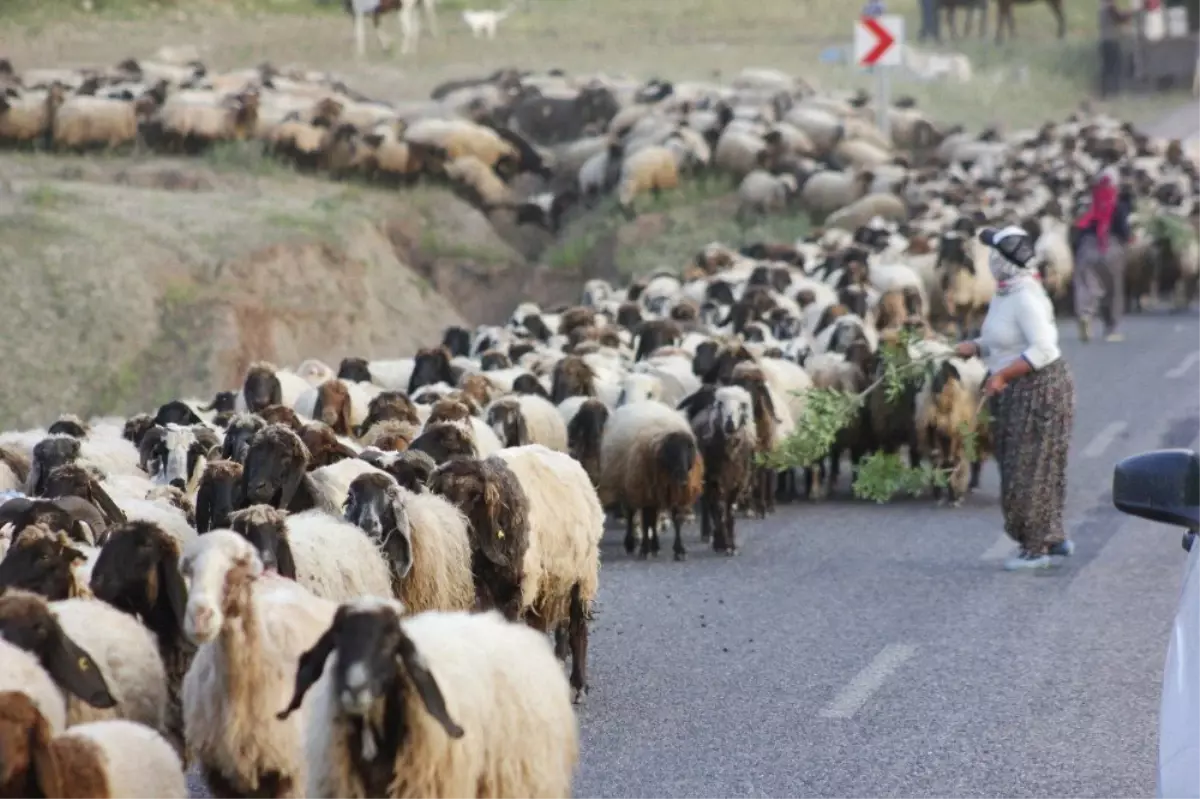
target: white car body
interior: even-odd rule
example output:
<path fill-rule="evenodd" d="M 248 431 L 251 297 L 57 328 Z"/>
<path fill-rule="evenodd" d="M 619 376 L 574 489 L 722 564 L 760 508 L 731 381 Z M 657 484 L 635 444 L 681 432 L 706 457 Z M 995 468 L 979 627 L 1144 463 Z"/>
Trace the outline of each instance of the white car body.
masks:
<path fill-rule="evenodd" d="M 1200 797 L 1200 537 L 1196 537 L 1189 552 L 1179 606 L 1175 617 L 1164 670 L 1160 713 L 1158 797 Z"/>

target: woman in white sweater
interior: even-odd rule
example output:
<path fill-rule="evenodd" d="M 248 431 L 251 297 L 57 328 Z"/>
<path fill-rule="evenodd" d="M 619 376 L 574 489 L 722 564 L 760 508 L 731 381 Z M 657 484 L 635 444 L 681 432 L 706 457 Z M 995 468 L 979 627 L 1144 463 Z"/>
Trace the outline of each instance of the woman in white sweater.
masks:
<path fill-rule="evenodd" d="M 1060 352 L 1053 308 L 1037 273 L 1033 241 L 1021 227 L 1007 227 L 1001 230 L 983 229 L 979 239 L 990 248 L 989 265 L 998 286 L 977 340 L 959 343 L 957 351 L 962 357 L 981 356 L 989 367 L 985 390 L 990 399 L 995 454 L 1001 476 L 1001 499 L 1006 532 L 1021 548 L 1004 566 L 1010 571 L 1050 567 L 1052 556 L 1069 556 L 1074 548 L 1064 531 L 1063 514 L 1066 491 L 1066 465 L 1075 407 L 1074 379 Z"/>

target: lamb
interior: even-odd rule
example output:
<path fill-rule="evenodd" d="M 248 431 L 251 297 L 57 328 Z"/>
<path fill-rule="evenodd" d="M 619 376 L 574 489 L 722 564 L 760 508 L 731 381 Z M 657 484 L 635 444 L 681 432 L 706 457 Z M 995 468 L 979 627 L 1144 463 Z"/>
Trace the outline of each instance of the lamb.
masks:
<path fill-rule="evenodd" d="M 470 523 L 476 592 L 481 609 L 496 607 L 510 620 L 522 620 L 539 630 L 554 631 L 564 658 L 568 644 L 572 655 L 571 683 L 576 703 L 587 693 L 586 662 L 588 622 L 598 585 L 599 543 L 603 533 L 604 512 L 583 467 L 563 453 L 557 453 L 537 444 L 503 450 L 484 460 L 454 459 L 439 467 L 430 480 L 430 490 L 444 496 L 464 512 Z"/>
<path fill-rule="evenodd" d="M 923 386 L 916 399 L 915 413 L 918 449 L 936 469 L 948 471 L 946 487 L 949 502 L 955 506 L 960 505 L 967 492 L 978 484 L 983 452 L 978 452 L 968 464 L 964 447 L 964 435 L 982 434 L 979 449 L 984 450 L 990 437 L 977 421 L 986 369 L 980 359 L 963 359 L 955 357 L 943 360 L 936 376 Z M 941 487 L 934 485 L 934 497 L 940 501 Z"/>
<path fill-rule="evenodd" d="M 182 681 L 195 653 L 195 647 L 183 634 L 188 593 L 179 569 L 181 543 L 155 524 L 137 521 L 114 528 L 96 560 L 90 577 L 90 589 L 96 598 L 138 619 L 154 635 L 166 678 L 167 706 L 165 721 L 168 741 L 183 741 L 181 694 Z"/>
<path fill-rule="evenodd" d="M 641 510 L 643 534 L 639 556 L 644 558 L 658 551 L 657 523 L 660 509 L 669 511 L 675 532 L 673 551 L 676 560 L 684 560 L 686 556 L 681 530 L 684 513 L 694 505 L 702 493 L 704 466 L 695 436 L 683 415 L 672 408 L 652 400 L 622 405 L 613 411 L 605 428 L 601 449 L 600 499 L 606 504 L 615 503 L 623 507 L 627 525 L 624 547 L 627 553 L 632 553 L 635 546 L 635 514 Z"/>
<path fill-rule="evenodd" d="M 254 505 L 232 514 L 229 527 L 254 545 L 265 569 L 294 580 L 316 596 L 338 602 L 361 596 L 391 596 L 391 565 L 380 548 L 386 543 L 372 541 L 353 525 L 318 510 L 308 511 L 292 516 L 267 505 Z"/>
<path fill-rule="evenodd" d="M 400 486 L 387 475 L 368 474 L 358 477 L 351 485 L 347 500 L 345 519 L 356 525 L 384 550 L 391 564 L 392 592 L 411 614 L 431 610 L 471 610 L 475 603 L 475 591 L 471 567 L 472 562 L 467 520 L 458 509 L 443 498 L 431 493 L 414 493 Z"/>
<path fill-rule="evenodd" d="M 480 614 L 430 612 L 402 620 L 397 604 L 363 600 L 340 606 L 330 627 L 300 661 L 292 700 L 280 716 L 286 718 L 309 696 L 311 712 L 305 751 L 310 767 L 307 796 L 568 796 L 578 758 L 578 727 L 561 670 L 545 638 L 492 612 Z"/>
<path fill-rule="evenodd" d="M 167 742 L 151 728 L 122 719 L 78 725 L 57 734 L 52 722 L 29 696 L 19 691 L 0 691 L 0 746 L 7 755 L 0 793 L 7 795 L 37 794 L 47 796 L 78 796 L 124 798 L 151 796 L 169 799 L 185 799 L 189 795 L 180 758 Z"/>
<path fill-rule="evenodd" d="M 503 397 L 490 404 L 485 411 L 485 419 L 505 447 L 523 446 L 529 444 L 541 444 L 555 451 L 564 452 L 568 450 L 568 438 L 566 426 L 556 407 L 547 400 L 535 395 L 526 395 Z"/>
<path fill-rule="evenodd" d="M 704 464 L 704 485 L 701 500 L 702 540 L 712 539 L 713 550 L 730 555 L 738 553 L 734 530 L 734 506 L 749 488 L 754 475 L 754 456 L 757 442 L 751 397 L 744 389 L 734 386 L 719 387 L 705 386 L 682 402 L 679 409 L 686 411 L 699 445 Z"/>
<path fill-rule="evenodd" d="M 166 732 L 167 688 L 163 665 L 153 635 L 132 617 L 97 599 L 71 599 L 49 603 L 38 595 L 19 590 L 8 590 L 0 599 L 0 634 L 6 640 L 31 652 L 67 692 L 67 724 L 71 725 L 110 718 L 123 718 L 143 724 L 162 733 Z M 182 751 L 183 739 L 176 739 L 175 744 Z"/>
<path fill-rule="evenodd" d="M 182 688 L 185 737 L 214 795 L 268 795 L 278 797 L 305 796 L 306 764 L 302 748 L 305 708 L 285 721 L 275 719 L 279 709 L 288 705 L 296 660 L 316 643 L 331 623 L 337 605 L 314 596 L 296 582 L 265 571 L 252 545 L 232 530 L 215 530 L 191 542 L 184 550 L 180 571 L 192 583 L 185 619 L 185 632 L 200 646 L 184 679 Z"/>

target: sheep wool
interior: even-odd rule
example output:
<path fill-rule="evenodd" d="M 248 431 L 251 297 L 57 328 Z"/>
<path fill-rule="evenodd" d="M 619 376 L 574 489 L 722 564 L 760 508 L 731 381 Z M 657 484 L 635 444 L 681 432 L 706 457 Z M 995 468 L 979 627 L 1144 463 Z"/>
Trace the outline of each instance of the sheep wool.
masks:
<path fill-rule="evenodd" d="M 0 638 L 0 691 L 19 691 L 29 696 L 46 720 L 52 732 L 58 732 L 67 728 L 67 712 L 66 701 L 57 685 L 32 654 Z"/>

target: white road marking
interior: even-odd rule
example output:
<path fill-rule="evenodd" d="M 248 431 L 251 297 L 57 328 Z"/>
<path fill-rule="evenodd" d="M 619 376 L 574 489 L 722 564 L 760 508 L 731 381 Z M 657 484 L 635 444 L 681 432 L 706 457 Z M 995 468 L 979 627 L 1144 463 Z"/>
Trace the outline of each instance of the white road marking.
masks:
<path fill-rule="evenodd" d="M 889 644 L 883 648 L 870 664 L 857 674 L 834 699 L 832 703 L 820 712 L 821 717 L 831 719 L 848 719 L 853 717 L 869 700 L 891 674 L 916 654 L 917 646 L 907 644 Z"/>
<path fill-rule="evenodd" d="M 1005 534 L 1001 534 L 989 549 L 984 552 L 980 559 L 987 561 L 998 560 L 1016 552 L 1016 543 Z"/>
<path fill-rule="evenodd" d="M 1087 458 L 1094 458 L 1101 455 L 1129 425 L 1123 421 L 1117 421 L 1109 424 L 1099 432 L 1083 450 L 1082 455 Z"/>
<path fill-rule="evenodd" d="M 1168 379 L 1178 379 L 1184 376 L 1200 359 L 1200 351 L 1193 352 L 1188 355 L 1176 366 L 1166 372 L 1164 376 Z"/>

